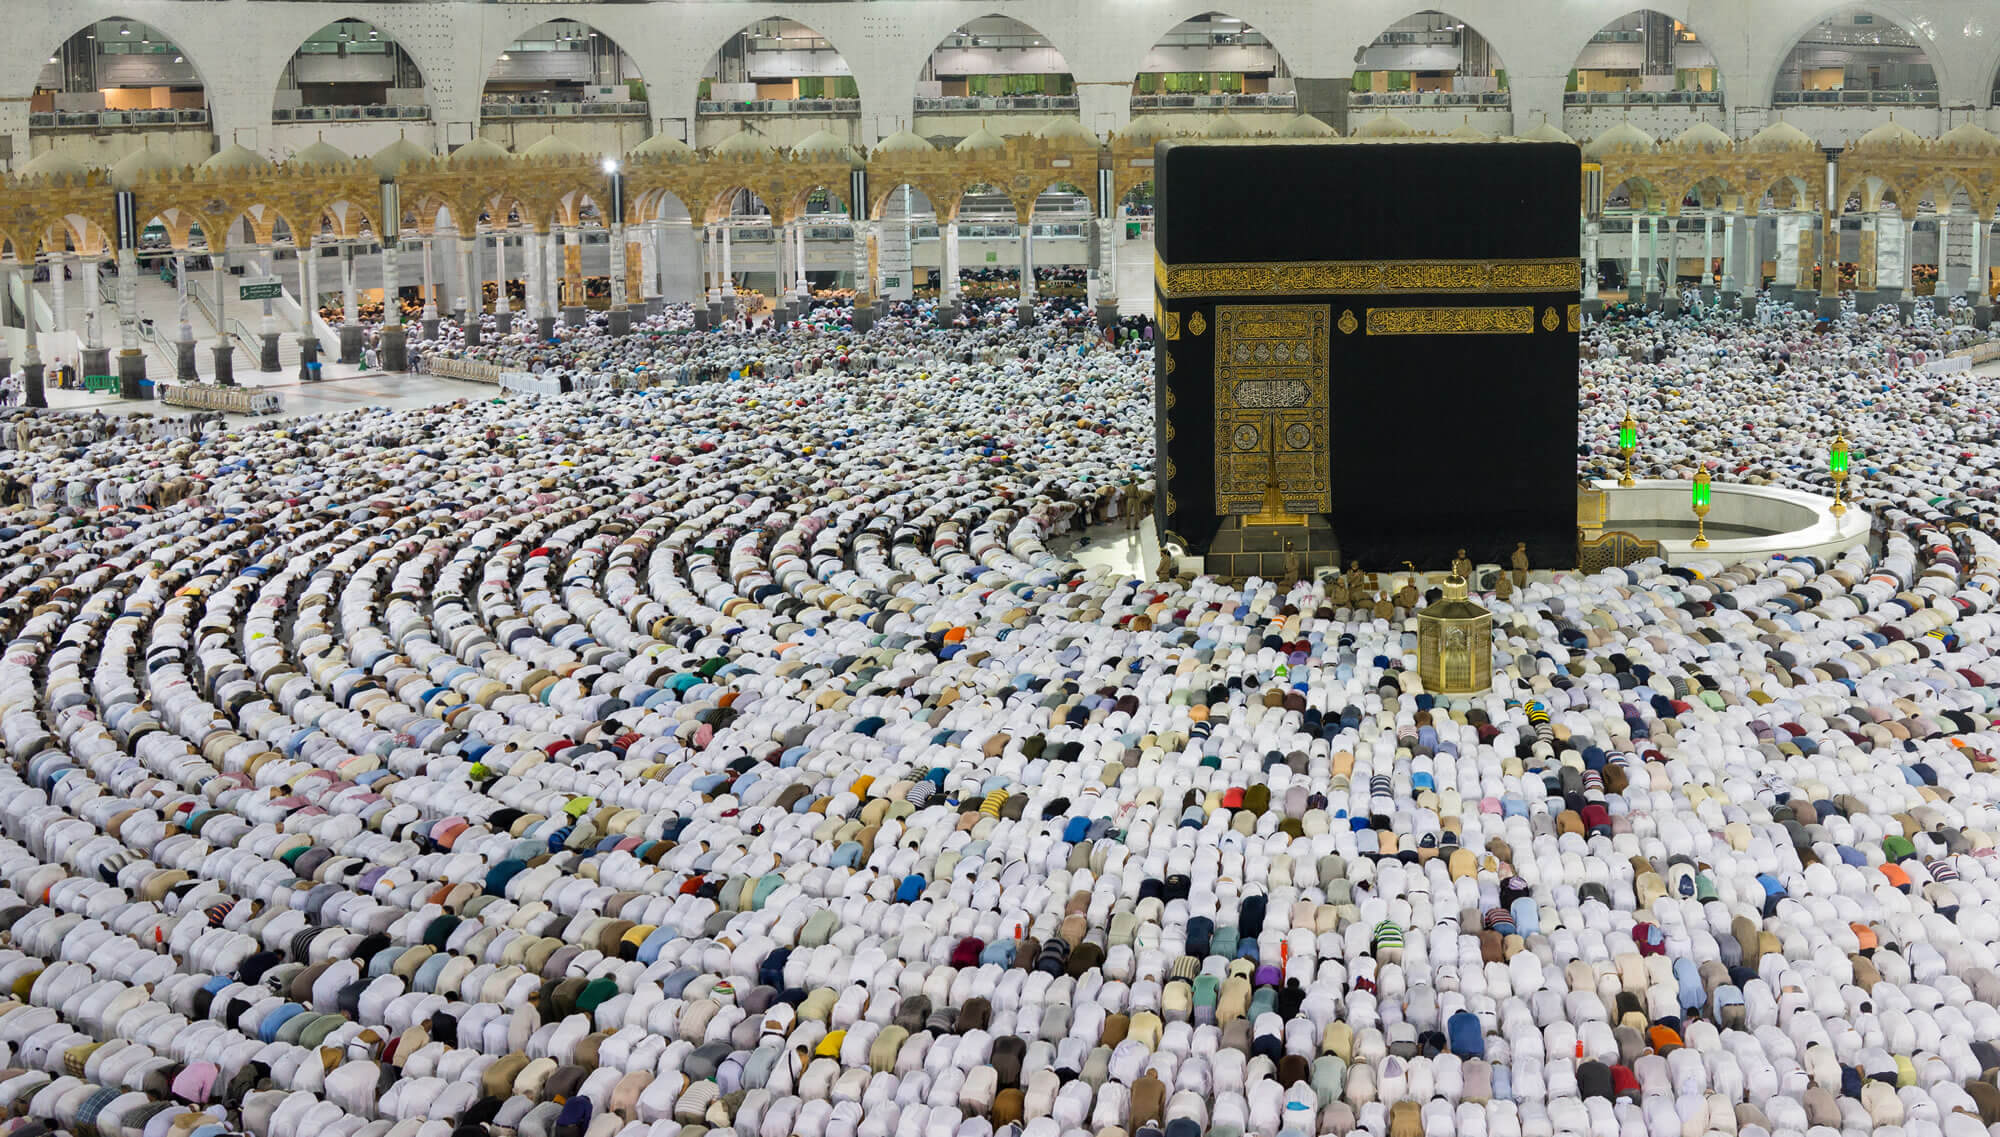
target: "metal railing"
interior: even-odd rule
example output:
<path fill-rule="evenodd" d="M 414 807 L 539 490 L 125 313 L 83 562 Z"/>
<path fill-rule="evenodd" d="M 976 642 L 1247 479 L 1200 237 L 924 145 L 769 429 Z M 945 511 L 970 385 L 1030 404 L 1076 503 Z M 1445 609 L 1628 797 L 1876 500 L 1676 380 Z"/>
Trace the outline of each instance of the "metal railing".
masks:
<path fill-rule="evenodd" d="M 1132 96 L 1131 109 L 1230 108 L 1288 108 L 1296 106 L 1296 95 L 1290 92 L 1248 94 L 1161 94 Z"/>
<path fill-rule="evenodd" d="M 1363 92 L 1350 95 L 1349 107 L 1463 106 L 1504 108 L 1512 105 L 1510 92 L 1434 92 Z"/>
<path fill-rule="evenodd" d="M 1773 105 L 1844 105 L 1931 106 L 1939 106 L 1940 94 L 1936 89 L 1895 89 L 1884 90 L 1780 91 L 1773 94 Z"/>
<path fill-rule="evenodd" d="M 1013 96 L 957 96 L 932 98 L 920 97 L 914 100 L 915 110 L 919 112 L 1000 110 L 1076 110 L 1079 104 L 1076 96 L 1017 95 Z"/>
<path fill-rule="evenodd" d="M 698 114 L 859 114 L 861 104 L 859 98 L 801 98 L 788 100 L 772 99 L 744 100 L 700 100 L 697 105 Z"/>
<path fill-rule="evenodd" d="M 32 112 L 28 126 L 32 129 L 99 129 L 107 127 L 123 127 L 201 125 L 210 122 L 207 108 L 183 108 L 175 109 L 117 110 L 74 112 Z"/>
<path fill-rule="evenodd" d="M 649 107 L 645 101 L 573 101 L 519 102 L 490 101 L 482 103 L 481 112 L 484 118 L 515 118 L 585 116 L 647 116 Z"/>
<path fill-rule="evenodd" d="M 1602 92 L 1566 92 L 1563 99 L 1566 106 L 1589 105 L 1632 106 L 1655 105 L 1701 105 L 1720 106 L 1723 100 L 1721 91 L 1624 91 Z"/>
<path fill-rule="evenodd" d="M 430 117 L 429 107 L 420 105 L 336 105 L 304 106 L 293 108 L 273 108 L 272 122 L 335 121 L 351 121 L 389 119 L 398 120 L 424 120 Z"/>

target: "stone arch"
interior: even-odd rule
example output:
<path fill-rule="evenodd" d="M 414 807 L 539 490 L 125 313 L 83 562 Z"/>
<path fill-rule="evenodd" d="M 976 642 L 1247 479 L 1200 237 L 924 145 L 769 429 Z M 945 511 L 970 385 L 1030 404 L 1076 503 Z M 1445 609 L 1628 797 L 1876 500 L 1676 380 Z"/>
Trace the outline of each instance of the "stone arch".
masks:
<path fill-rule="evenodd" d="M 1924 22 L 1897 14 L 1892 6 L 1875 0 L 1867 3 L 1849 3 L 1823 8 L 1797 22 L 1782 36 L 1773 37 L 1772 42 L 1784 44 L 1783 49 L 1770 61 L 1766 87 L 1775 103 L 1788 65 L 1799 52 L 1807 39 L 1816 29 L 1845 17 L 1866 15 L 1879 22 L 1879 26 L 1891 26 L 1908 36 L 1932 73 L 1932 86 L 1941 93 L 1949 83 L 1948 66 L 1925 32 Z"/>
<path fill-rule="evenodd" d="M 1457 33 L 1458 62 L 1451 67 L 1454 77 L 1493 77 L 1496 91 L 1503 96 L 1509 95 L 1509 84 L 1502 81 L 1507 66 L 1491 39 L 1465 19 L 1443 9 L 1427 8 L 1405 14 L 1385 28 L 1358 52 L 1355 62 L 1357 73 L 1443 71 L 1447 56 L 1440 53 L 1402 52 L 1393 49 L 1432 46 L 1436 44 L 1411 44 L 1395 42 L 1397 37 L 1415 32 L 1420 27 L 1439 32 L 1449 30 Z M 1482 56 L 1473 66 L 1481 69 L 1467 74 L 1466 49 L 1471 46 L 1477 46 Z M 1394 62 L 1438 64 L 1434 66 L 1389 67 Z M 1468 31 L 1477 38 L 1477 44 L 1469 43 L 1465 35 Z M 1386 92 L 1356 92 L 1360 94 L 1399 94 L 1394 90 Z"/>
<path fill-rule="evenodd" d="M 1220 71 L 1224 73 L 1249 72 L 1250 67 L 1198 68 L 1177 68 L 1170 66 L 1172 53 L 1181 48 L 1196 46 L 1249 49 L 1256 47 L 1268 47 L 1275 76 L 1290 77 L 1291 65 L 1275 41 L 1262 29 L 1239 17 L 1212 9 L 1183 19 L 1156 37 L 1135 75 L 1133 98 L 1138 101 L 1149 93 L 1141 90 L 1148 75 L 1171 74 L 1182 71 Z M 1189 37 L 1205 34 L 1205 42 L 1168 42 L 1175 36 Z M 1243 58 L 1235 62 L 1262 62 L 1253 51 L 1242 51 Z M 1253 35 L 1263 42 L 1252 45 L 1246 38 Z M 1225 55 L 1225 62 L 1233 61 Z"/>
<path fill-rule="evenodd" d="M 635 77 L 646 91 L 649 119 L 651 114 L 651 86 L 639 68 L 636 55 L 612 37 L 585 20 L 565 16 L 545 20 L 527 27 L 516 33 L 499 55 L 488 63 L 482 79 L 480 100 L 483 107 L 496 81 L 531 83 L 531 78 L 507 78 L 503 74 L 512 70 L 515 46 L 533 42 L 559 42 L 566 53 L 586 56 L 585 60 L 564 62 L 588 64 L 589 75 L 578 78 L 559 78 L 551 81 L 591 86 L 603 77 L 605 69 L 601 48 L 609 48 L 612 53 L 609 57 L 616 81 L 630 82 Z M 546 41 L 534 38 L 534 34 L 554 27 L 557 39 Z M 628 63 L 633 75 L 623 74 Z M 592 39 L 601 41 L 601 46 L 591 44 Z"/>
<path fill-rule="evenodd" d="M 1665 52 L 1664 63 L 1677 80 L 1680 71 L 1702 69 L 1679 67 L 1684 58 L 1681 49 L 1686 42 L 1701 46 L 1700 52 L 1690 53 L 1687 62 L 1695 62 L 1705 55 L 1715 91 L 1725 100 L 1722 62 L 1703 42 L 1692 25 L 1655 8 L 1635 7 L 1606 21 L 1589 34 L 1572 56 L 1571 74 L 1572 80 L 1571 91 L 1578 91 L 1575 81 L 1580 71 L 1591 70 L 1582 66 L 1597 48 L 1604 33 L 1622 30 L 1618 26 L 1639 17 L 1641 35 L 1638 73 L 1642 80 L 1658 62 L 1652 56 L 1652 29 L 1645 26 L 1650 17 L 1668 21 L 1673 25 L 1668 31 L 1676 37 Z M 1685 41 L 1679 38 L 1683 30 L 1692 37 Z M 1602 54 L 1616 54 L 1617 41 L 1612 41 L 1613 50 Z M 1617 70 L 1627 70 L 1621 65 Z"/>
<path fill-rule="evenodd" d="M 754 81 L 749 70 L 749 42 L 756 37 L 753 29 L 775 24 L 780 34 L 785 24 L 795 25 L 809 35 L 796 37 L 777 36 L 780 43 L 789 38 L 801 40 L 806 45 L 798 49 L 810 57 L 821 53 L 821 49 L 811 45 L 823 43 L 825 53 L 831 54 L 828 73 L 815 75 L 793 74 L 794 99 L 817 98 L 860 98 L 859 84 L 852 67 L 832 39 L 819 31 L 804 20 L 785 14 L 771 13 L 748 22 L 729 34 L 706 58 L 701 77 L 704 81 L 722 79 L 716 72 L 729 70 L 733 49 L 737 49 L 734 60 L 744 66 L 743 78 L 729 81 Z M 852 95 L 835 96 L 823 81 L 818 95 L 805 95 L 803 79 L 825 80 L 830 78 L 844 78 L 855 87 Z M 802 66 L 785 70 L 803 71 L 818 61 L 809 58 L 800 62 Z M 789 53 L 795 49 L 780 47 L 778 51 Z M 839 71 L 831 71 L 831 64 L 838 64 Z"/>
<path fill-rule="evenodd" d="M 924 58 L 918 79 L 945 82 L 945 98 L 953 98 L 953 80 L 937 78 L 942 75 L 964 79 L 967 85 L 964 97 L 1005 97 L 1002 93 L 989 94 L 971 89 L 974 79 L 1005 78 L 1009 75 L 1055 75 L 1066 81 L 1073 94 L 1075 76 L 1069 57 L 1046 32 L 1005 11 L 994 10 L 966 20 L 942 37 Z M 1002 73 L 977 69 L 981 64 L 1001 61 L 1006 51 L 1034 52 L 1051 70 Z"/>
<path fill-rule="evenodd" d="M 358 12 L 338 14 L 315 32 L 302 38 L 282 65 L 279 74 L 271 84 L 275 99 L 276 92 L 282 90 L 286 72 L 292 72 L 294 85 L 298 83 L 296 65 L 306 55 L 301 49 L 326 33 L 347 24 L 360 24 L 371 35 L 357 42 L 379 42 L 400 55 L 415 72 L 416 85 L 423 90 L 425 105 L 434 121 L 442 115 L 435 93 L 427 77 L 428 71 L 415 53 L 392 34 L 389 29 L 372 21 Z M 392 76 L 391 86 L 402 86 L 397 77 Z"/>

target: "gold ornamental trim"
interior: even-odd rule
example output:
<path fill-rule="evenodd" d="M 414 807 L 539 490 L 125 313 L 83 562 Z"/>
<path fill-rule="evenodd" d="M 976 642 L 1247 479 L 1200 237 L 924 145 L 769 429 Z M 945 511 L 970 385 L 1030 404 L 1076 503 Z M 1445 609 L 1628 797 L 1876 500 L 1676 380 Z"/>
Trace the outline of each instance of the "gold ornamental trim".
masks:
<path fill-rule="evenodd" d="M 1571 291 L 1579 286 L 1579 262 L 1576 258 L 1519 260 L 1342 261 L 1192 264 L 1169 266 L 1156 257 L 1156 287 L 1168 299 L 1210 296 L 1302 296 L 1350 293 L 1365 294 L 1406 293 L 1526 293 Z"/>
<path fill-rule="evenodd" d="M 1173 341 L 1180 339 L 1181 330 L 1181 315 L 1177 312 L 1162 310 L 1159 314 L 1159 320 L 1166 340 Z"/>
<path fill-rule="evenodd" d="M 1535 327 L 1535 308 L 1520 307 L 1436 308 L 1432 307 L 1370 308 L 1366 314 L 1366 334 L 1374 335 L 1533 334 Z"/>
<path fill-rule="evenodd" d="M 1572 304 L 1567 306 L 1567 315 L 1566 332 L 1581 332 L 1581 305 Z"/>
<path fill-rule="evenodd" d="M 1207 326 L 1201 311 L 1197 310 L 1190 314 L 1187 327 L 1190 333 L 1195 336 L 1200 336 L 1205 333 Z"/>

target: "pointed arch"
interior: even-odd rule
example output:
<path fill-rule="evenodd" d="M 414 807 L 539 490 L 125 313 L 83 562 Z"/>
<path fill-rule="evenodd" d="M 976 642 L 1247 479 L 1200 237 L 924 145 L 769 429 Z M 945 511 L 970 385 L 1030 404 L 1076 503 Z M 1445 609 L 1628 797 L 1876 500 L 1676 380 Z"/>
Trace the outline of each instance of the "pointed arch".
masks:
<path fill-rule="evenodd" d="M 554 104 L 584 102 L 584 87 L 625 85 L 640 96 L 631 101 L 647 104 L 650 90 L 634 56 L 608 34 L 579 19 L 561 17 L 536 24 L 519 33 L 487 67 L 481 93 L 482 120 L 489 117 L 512 117 L 518 112 L 531 117 L 544 113 Z M 649 105 L 642 113 L 651 116 Z"/>
<path fill-rule="evenodd" d="M 1636 7 L 1602 24 L 1576 53 L 1567 83 L 1565 103 L 1712 103 L 1719 106 L 1723 97 L 1720 61 L 1691 25 L 1655 8 Z"/>
<path fill-rule="evenodd" d="M 1472 105 L 1511 106 L 1505 64 L 1491 40 L 1465 20 L 1444 10 L 1428 9 L 1409 14 L 1387 28 L 1357 54 L 1352 104 L 1359 107 L 1410 105 L 1431 102 L 1457 106 Z"/>
<path fill-rule="evenodd" d="M 698 89 L 697 117 L 757 110 L 795 110 L 823 114 L 859 114 L 860 91 L 851 67 L 833 41 L 803 21 L 786 15 L 768 15 L 737 28 L 707 58 Z M 772 106 L 795 103 L 799 106 Z"/>
<path fill-rule="evenodd" d="M 1075 109 L 1075 82 L 1069 61 L 1048 34 L 1014 16 L 995 11 L 966 20 L 939 41 L 926 58 L 917 80 L 939 83 L 939 96 L 917 100 L 917 110 L 929 112 L 982 109 L 981 100 L 1001 100 L 996 109 L 1028 105 L 1043 109 Z"/>
<path fill-rule="evenodd" d="M 417 58 L 386 29 L 357 14 L 343 14 L 301 40 L 273 82 L 274 120 L 286 109 L 278 106 L 287 90 L 298 91 L 300 108 L 323 106 L 354 106 L 387 107 L 387 90 L 417 88 L 424 92 L 423 114 L 434 117 L 438 112 L 431 87 Z M 348 62 L 349 76 L 331 77 L 332 68 L 322 62 L 329 58 Z M 312 121 L 311 115 L 289 115 L 291 121 Z"/>
<path fill-rule="evenodd" d="M 1280 49 L 1264 33 L 1241 18 L 1221 11 L 1207 11 L 1179 22 L 1151 47 L 1133 83 L 1133 110 L 1233 103 L 1266 103 L 1284 106 L 1294 105 L 1290 97 L 1274 97 L 1270 81 L 1288 82 L 1292 72 Z M 1240 97 L 1217 100 L 1216 95 Z"/>
<path fill-rule="evenodd" d="M 1881 101 L 1885 95 L 1903 94 L 1905 104 L 1936 105 L 1947 78 L 1942 54 L 1928 50 L 1929 37 L 1920 23 L 1902 18 L 1877 5 L 1851 4 L 1820 13 L 1775 41 L 1789 45 L 1774 66 L 1771 91 L 1774 105 L 1826 102 Z"/>

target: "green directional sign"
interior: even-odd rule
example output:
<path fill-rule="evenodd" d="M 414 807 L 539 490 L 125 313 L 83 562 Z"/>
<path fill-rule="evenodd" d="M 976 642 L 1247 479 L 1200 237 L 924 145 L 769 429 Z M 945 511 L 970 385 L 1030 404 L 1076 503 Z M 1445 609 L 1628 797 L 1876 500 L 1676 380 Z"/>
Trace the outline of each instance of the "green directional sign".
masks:
<path fill-rule="evenodd" d="M 245 279 L 239 282 L 239 299 L 245 301 L 258 301 L 279 298 L 282 294 L 282 282 L 274 277 Z"/>

